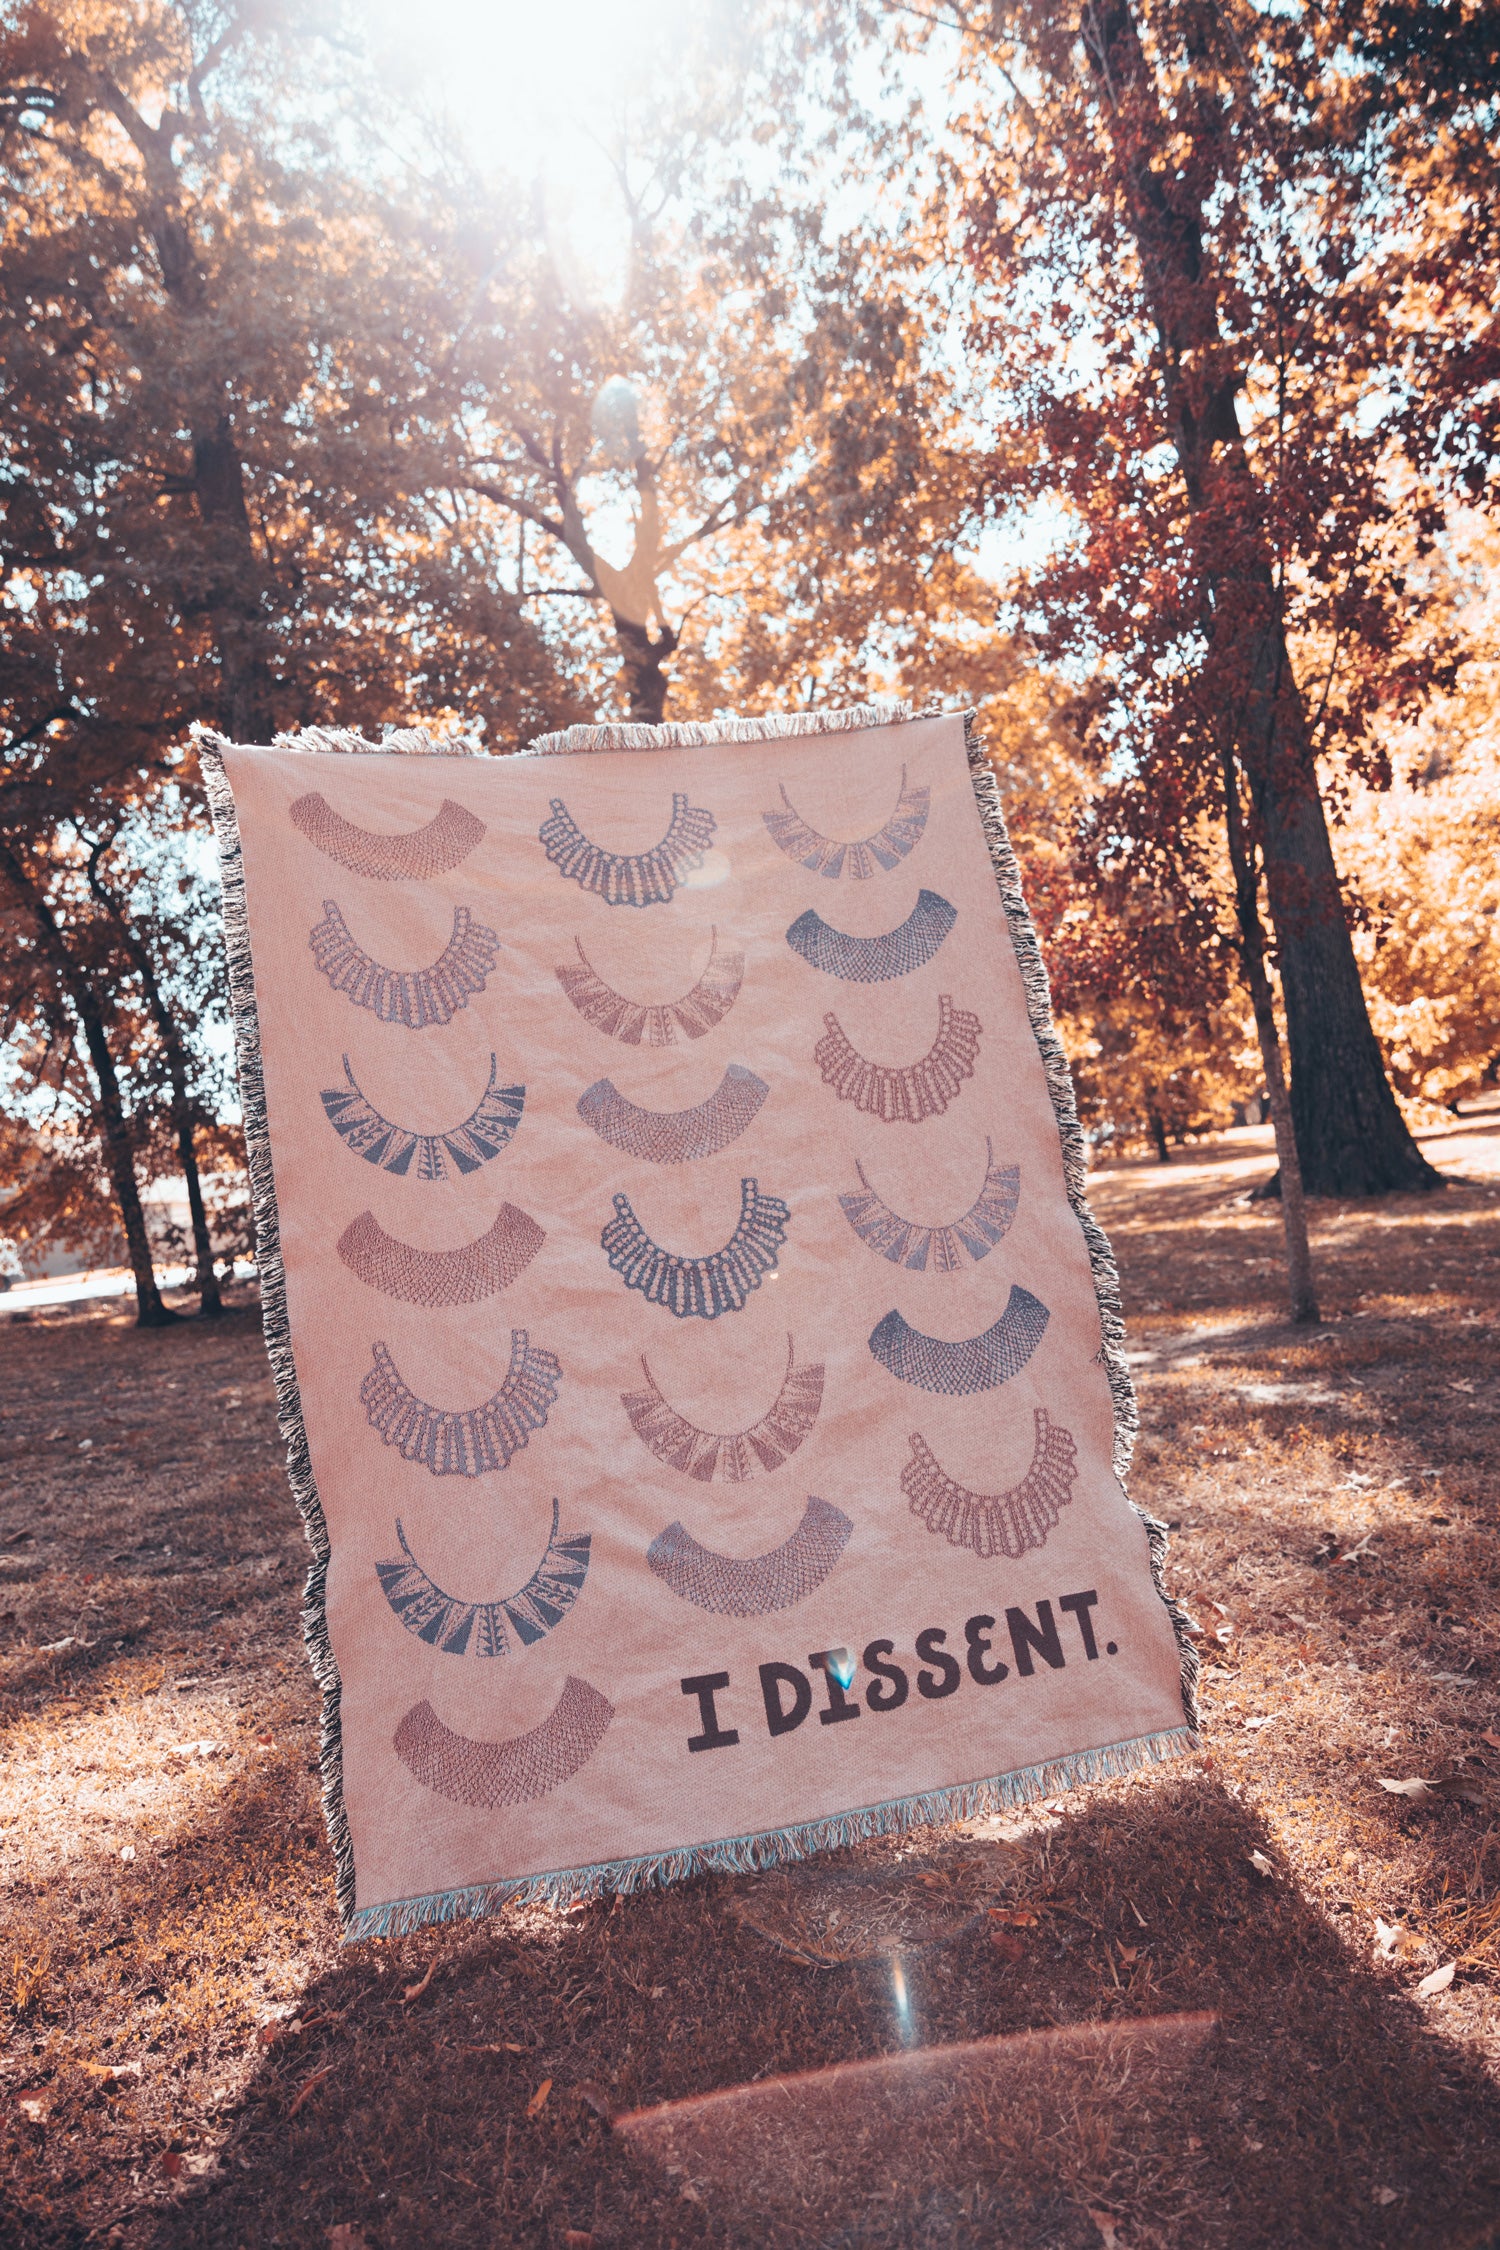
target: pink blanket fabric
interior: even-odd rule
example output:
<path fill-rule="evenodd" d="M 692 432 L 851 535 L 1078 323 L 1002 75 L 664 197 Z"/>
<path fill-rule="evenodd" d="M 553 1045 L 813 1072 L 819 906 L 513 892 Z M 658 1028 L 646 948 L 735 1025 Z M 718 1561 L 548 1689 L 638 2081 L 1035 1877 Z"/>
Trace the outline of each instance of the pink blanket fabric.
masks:
<path fill-rule="evenodd" d="M 219 744 L 204 754 L 220 841 L 268 1332 L 297 1492 L 320 1559 L 309 1586 L 309 1638 L 326 1695 L 325 1784 L 347 1931 L 360 1936 L 486 1909 L 521 1890 L 571 1897 L 715 1866 L 745 1867 L 886 1827 L 1009 1803 L 1190 1747 L 1182 1655 L 1140 1518 L 1117 1479 L 1131 1420 L 1107 1250 L 1083 1207 L 1078 1129 L 991 777 L 956 716 L 911 720 L 847 713 L 703 728 L 577 730 L 513 758 Z"/>

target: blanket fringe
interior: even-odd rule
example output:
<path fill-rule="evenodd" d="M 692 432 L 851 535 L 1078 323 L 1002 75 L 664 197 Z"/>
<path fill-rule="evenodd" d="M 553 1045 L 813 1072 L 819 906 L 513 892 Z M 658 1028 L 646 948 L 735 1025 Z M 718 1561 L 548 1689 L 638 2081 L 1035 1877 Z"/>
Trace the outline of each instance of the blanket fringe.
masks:
<path fill-rule="evenodd" d="M 389 727 L 380 740 L 368 738 L 351 729 L 315 727 L 274 734 L 269 747 L 310 753 L 377 754 L 490 757 L 494 755 L 476 737 L 460 732 L 447 732 L 420 724 L 405 728 Z M 194 747 L 215 759 L 224 748 L 235 747 L 229 739 L 202 725 L 193 729 Z"/>
<path fill-rule="evenodd" d="M 879 1836 L 956 1822 L 1019 1807 L 1044 1797 L 1128 1774 L 1174 1758 L 1195 1747 L 1194 1735 L 1185 1727 L 1080 1752 L 1001 1775 L 881 1803 L 782 1828 L 623 1860 L 480 1884 L 373 1905 L 356 1911 L 346 1923 L 345 1942 L 402 1936 L 425 1926 L 482 1917 L 507 1904 L 544 1903 L 560 1909 L 611 1894 L 628 1895 L 712 1872 L 752 1873 Z"/>
<path fill-rule="evenodd" d="M 276 1390 L 279 1428 L 287 1448 L 288 1477 L 312 1553 L 302 1604 L 303 1638 L 322 1698 L 319 1760 L 324 1814 L 334 1859 L 337 1903 L 346 1929 L 356 1901 L 354 1857 L 343 1788 L 340 1678 L 326 1622 L 326 1579 L 330 1548 L 322 1504 L 313 1474 L 290 1332 L 249 933 L 243 852 L 234 799 L 220 751 L 230 745 L 221 737 L 200 731 L 196 745 L 219 853 L 230 993 L 251 1190 L 264 1335 Z"/>
<path fill-rule="evenodd" d="M 654 726 L 630 722 L 581 725 L 537 738 L 517 754 L 527 756 L 589 752 L 695 748 L 727 743 L 748 743 L 867 729 L 871 727 L 908 721 L 916 715 L 911 704 L 898 698 L 882 698 L 864 705 L 745 718 L 732 717 L 703 721 L 672 722 Z"/>
<path fill-rule="evenodd" d="M 1078 1116 L 1070 1069 L 1055 1025 L 1048 980 L 1037 933 L 1024 899 L 1020 869 L 1008 835 L 997 778 L 977 733 L 973 711 L 965 713 L 965 739 L 973 787 L 1023 984 L 1031 1025 L 1040 1053 L 1058 1127 L 1068 1198 L 1086 1241 L 1100 1315 L 1101 1361 L 1108 1381 L 1114 1410 L 1114 1469 L 1124 1487 L 1140 1422 L 1134 1391 L 1124 1353 L 1124 1322 L 1118 1268 L 1107 1239 L 1087 1201 L 1087 1149 Z M 1130 1502 L 1146 1529 L 1153 1582 L 1170 1618 L 1179 1655 L 1184 1712 L 1188 1727 L 1196 1733 L 1199 1723 L 1197 1688 L 1200 1661 L 1185 1608 L 1169 1593 L 1164 1576 L 1169 1537 L 1164 1524 Z"/>

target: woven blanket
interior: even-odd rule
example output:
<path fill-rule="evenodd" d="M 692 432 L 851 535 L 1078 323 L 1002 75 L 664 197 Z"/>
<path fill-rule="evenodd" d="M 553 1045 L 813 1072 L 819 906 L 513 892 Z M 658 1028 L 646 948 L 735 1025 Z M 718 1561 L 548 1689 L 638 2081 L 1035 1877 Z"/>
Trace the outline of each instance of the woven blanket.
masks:
<path fill-rule="evenodd" d="M 425 742 L 309 734 L 267 747 L 204 744 L 219 846 L 265 1318 L 295 1492 L 315 1547 L 305 1626 L 324 1697 L 324 1786 L 346 1932 L 359 1937 L 487 1909 L 519 1891 L 565 1899 L 714 1867 L 749 1868 L 878 1830 L 978 1812 L 1165 1757 L 1192 1744 L 1191 1656 L 1160 1585 L 1161 1533 L 1131 1507 L 1120 1484 L 1133 1421 L 1111 1261 L 1083 1200 L 1082 1139 L 992 774 L 959 715 L 917 719 L 881 708 L 694 727 L 576 729 L 510 757 L 415 755 Z"/>

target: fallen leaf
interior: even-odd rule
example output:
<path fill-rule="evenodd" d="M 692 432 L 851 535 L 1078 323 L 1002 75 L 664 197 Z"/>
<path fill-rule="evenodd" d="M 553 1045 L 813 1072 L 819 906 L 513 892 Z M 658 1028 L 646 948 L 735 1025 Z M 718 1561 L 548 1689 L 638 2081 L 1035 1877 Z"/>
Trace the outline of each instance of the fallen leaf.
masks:
<path fill-rule="evenodd" d="M 525 2114 L 528 2119 L 536 2117 L 546 2104 L 554 2081 L 550 2077 L 543 2080 L 526 2106 Z"/>
<path fill-rule="evenodd" d="M 1455 1775 L 1442 1778 L 1431 1785 L 1434 1795 L 1487 1810 L 1495 1800 L 1495 1787 L 1482 1776 Z"/>
<path fill-rule="evenodd" d="M 336 2066 L 331 2063 L 313 2074 L 305 2081 L 287 2110 L 286 2115 L 288 2120 L 296 2116 L 318 2085 L 330 2075 Z"/>
<path fill-rule="evenodd" d="M 1456 1963 L 1450 1962 L 1441 1966 L 1422 1979 L 1416 1987 L 1418 1996 L 1431 1997 L 1447 1990 L 1453 1984 Z"/>
<path fill-rule="evenodd" d="M 405 1988 L 403 1995 L 403 2004 L 409 2005 L 423 1994 L 429 1987 L 436 1969 L 438 1957 L 435 1953 L 427 1970 L 420 1982 Z"/>
<path fill-rule="evenodd" d="M 136 1847 L 129 1844 L 121 1848 L 120 1857 L 122 1863 L 127 1864 L 133 1863 L 137 1857 Z"/>
<path fill-rule="evenodd" d="M 579 2100 L 586 2104 L 608 2127 L 612 2121 L 612 2110 L 608 2097 L 594 2081 L 586 2080 L 578 2084 L 575 2091 Z"/>
<path fill-rule="evenodd" d="M 1421 1801 L 1435 1794 L 1433 1784 L 1419 1777 L 1400 1779 L 1377 1777 L 1377 1785 L 1388 1793 L 1414 1801 Z"/>
<path fill-rule="evenodd" d="M 1110 2214 L 1090 2207 L 1087 2214 L 1098 2230 L 1102 2240 L 1104 2250 L 1124 2250 L 1120 2244 L 1115 2220 Z"/>
<path fill-rule="evenodd" d="M 1117 1942 L 1117 1952 L 1121 1962 L 1132 1965 L 1139 1959 L 1142 1949 L 1138 1946 L 1128 1946 Z"/>
<path fill-rule="evenodd" d="M 1373 2194 L 1373 2201 L 1378 2205 L 1383 2207 L 1388 2206 L 1397 2200 L 1397 2191 L 1387 2186 L 1383 2186 L 1375 2190 Z"/>
<path fill-rule="evenodd" d="M 1500 1736 L 1489 1730 L 1483 1730 L 1478 1738 L 1493 1749 L 1500 1750 Z"/>
<path fill-rule="evenodd" d="M 182 2176 L 182 2155 L 173 2149 L 163 2151 L 160 2161 L 162 2169 L 168 2178 L 175 2180 Z"/>
<path fill-rule="evenodd" d="M 1011 1963 L 1019 1962 L 1025 1955 L 1024 1941 L 1013 1931 L 998 1926 L 990 1931 L 990 1942 L 1002 1960 Z"/>
<path fill-rule="evenodd" d="M 16 2106 L 20 2114 L 30 2123 L 40 2124 L 45 2122 L 49 2111 L 49 2100 L 42 2091 L 23 2091 L 16 2096 Z"/>
<path fill-rule="evenodd" d="M 1266 1715 L 1246 1718 L 1242 1723 L 1247 1730 L 1258 1730 L 1268 1728 L 1276 1723 L 1275 1715 Z"/>
<path fill-rule="evenodd" d="M 1269 1879 L 1274 1877 L 1276 1871 L 1272 1862 L 1257 1849 L 1248 1854 L 1249 1863 L 1260 1876 Z"/>
<path fill-rule="evenodd" d="M 142 2064 L 138 2060 L 121 2064 L 109 2064 L 86 2060 L 80 2065 L 87 2074 L 111 2082 L 117 2082 L 129 2078 L 140 2079 L 142 2075 Z"/>
<path fill-rule="evenodd" d="M 1382 1958 L 1389 1959 L 1393 1957 L 1403 1933 L 1400 1926 L 1388 1923 L 1377 1916 L 1375 1922 L 1375 1938 L 1377 1954 Z"/>

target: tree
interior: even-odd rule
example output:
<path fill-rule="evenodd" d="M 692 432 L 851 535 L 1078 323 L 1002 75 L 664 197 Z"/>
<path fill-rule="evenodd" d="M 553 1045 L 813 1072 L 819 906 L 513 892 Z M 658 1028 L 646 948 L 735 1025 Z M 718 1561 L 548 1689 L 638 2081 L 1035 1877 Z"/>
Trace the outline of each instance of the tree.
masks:
<path fill-rule="evenodd" d="M 616 663 L 619 693 L 629 717 L 656 724 L 668 710 L 701 711 L 911 684 L 946 633 L 951 649 L 989 620 L 993 598 L 958 547 L 972 517 L 950 380 L 931 358 L 925 310 L 892 266 L 853 233 L 834 234 L 817 200 L 781 187 L 744 135 L 743 22 L 719 9 L 694 24 L 685 54 L 649 39 L 601 137 L 605 162 L 588 223 L 617 222 L 623 251 L 617 283 L 601 285 L 569 236 L 569 212 L 444 165 L 428 185 L 427 223 L 461 317 L 443 375 L 405 403 L 431 450 L 430 483 L 451 518 L 466 509 L 510 525 L 509 588 Z"/>
<path fill-rule="evenodd" d="M 206 925 L 204 886 L 194 880 L 168 845 L 168 865 L 127 871 L 123 890 L 112 862 L 120 839 L 118 828 L 88 840 L 85 867 L 90 896 L 103 911 L 134 978 L 158 1047 L 168 1086 L 171 1139 L 185 1185 L 196 1265 L 195 1284 L 204 1316 L 217 1317 L 222 1305 L 195 1141 L 196 1128 L 209 1122 L 195 1096 L 194 1079 L 199 1075 L 189 1041 L 195 1036 L 200 1046 L 211 1020 L 226 1027 L 228 1014 L 222 955 Z M 154 949 L 171 948 L 173 968 L 165 971 Z M 173 887 L 178 893 L 177 912 L 160 893 Z M 184 967 L 196 972 L 183 993 Z M 139 910 L 141 890 L 147 891 L 144 915 Z"/>
<path fill-rule="evenodd" d="M 933 225 L 959 230 L 974 271 L 971 330 L 992 383 L 987 503 L 995 515 L 1043 506 L 1059 529 L 1051 556 L 1014 580 L 1010 615 L 1033 631 L 1049 663 L 1093 684 L 1088 733 L 1101 779 L 1080 850 L 1089 878 L 1114 911 L 1139 884 L 1174 896 L 1185 935 L 1223 884 L 1226 756 L 1243 784 L 1250 845 L 1261 860 L 1287 1023 L 1297 1144 L 1310 1191 L 1347 1194 L 1433 1181 L 1396 1108 L 1366 1006 L 1332 848 L 1324 790 L 1338 803 L 1345 774 L 1385 780 L 1383 734 L 1451 676 L 1452 650 L 1413 629 L 1406 577 L 1442 527 L 1438 423 L 1452 417 L 1459 381 L 1422 334 L 1423 297 L 1459 223 L 1446 211 L 1424 224 L 1419 192 L 1420 117 L 1394 134 L 1361 48 L 1375 11 L 1349 6 L 1337 17 L 1183 0 L 1001 0 L 869 19 L 890 42 L 952 40 L 951 190 Z M 1220 841 L 1206 859 L 1201 837 L 1210 820 Z M 1426 127 L 1429 165 L 1442 132 Z M 1469 352 L 1471 394 L 1483 356 Z"/>
<path fill-rule="evenodd" d="M 50 1087 L 65 1115 L 70 1106 L 91 1120 L 103 1158 L 135 1283 L 139 1326 L 163 1327 L 177 1317 L 163 1305 L 156 1280 L 136 1169 L 141 1120 L 132 1110 L 116 1057 L 119 1046 L 131 1044 L 117 995 L 118 980 L 99 929 L 78 912 L 78 853 L 26 855 L 13 841 L 0 840 L 0 892 L 11 909 L 12 948 L 7 957 L 4 1021 L 11 1051 L 33 1049 L 33 1094 Z M 28 1219 L 26 1189 L 38 1184 L 24 1173 L 11 1183 L 8 1224 Z M 86 1206 L 87 1223 L 70 1231 L 87 1236 L 98 1228 L 97 1213 Z M 50 1183 L 54 1207 L 74 1201 Z M 35 1174 L 35 1159 L 28 1150 L 25 1169 Z M 65 1157 L 63 1170 L 78 1174 Z"/>
<path fill-rule="evenodd" d="M 214 1299 L 211 1247 L 192 1166 L 190 1019 L 180 1015 L 169 928 L 152 926 L 150 886 L 125 899 L 102 855 L 91 902 L 57 904 L 55 838 L 108 838 L 166 788 L 188 791 L 166 820 L 202 819 L 188 734 L 197 719 L 245 739 L 316 721 L 371 728 L 421 712 L 515 741 L 580 711 L 555 653 L 500 588 L 483 526 L 433 519 L 422 457 L 389 407 L 451 343 L 453 323 L 389 162 L 354 167 L 337 97 L 370 89 L 357 61 L 288 9 L 92 0 L 23 10 L 0 27 L 0 574 L 0 886 L 18 921 L 44 1037 L 24 1011 L 10 1060 L 52 1067 L 76 1033 L 87 1051 L 89 1088 L 68 1071 L 65 1110 L 93 1119 L 148 1322 L 161 1314 L 132 1166 L 149 1128 L 126 1088 L 160 1104 L 187 1176 L 205 1302 Z M 145 1008 L 144 1050 L 118 1000 L 122 982 Z M 35 1166 L 8 1141 L 20 1170 L 0 1173 L 0 1186 L 36 1183 Z M 160 1082 L 137 1081 L 137 1049 L 162 1059 Z"/>
<path fill-rule="evenodd" d="M 1370 919 L 1356 937 L 1374 1018 L 1399 1089 L 1410 1099 L 1453 1107 L 1500 1081 L 1500 573 L 1500 534 L 1476 514 L 1455 523 L 1444 554 L 1431 565 L 1427 601 L 1445 607 L 1465 656 L 1450 694 L 1434 698 L 1415 725 L 1392 740 L 1393 783 L 1388 791 L 1353 789 L 1339 842 L 1342 859 L 1356 871 Z"/>

